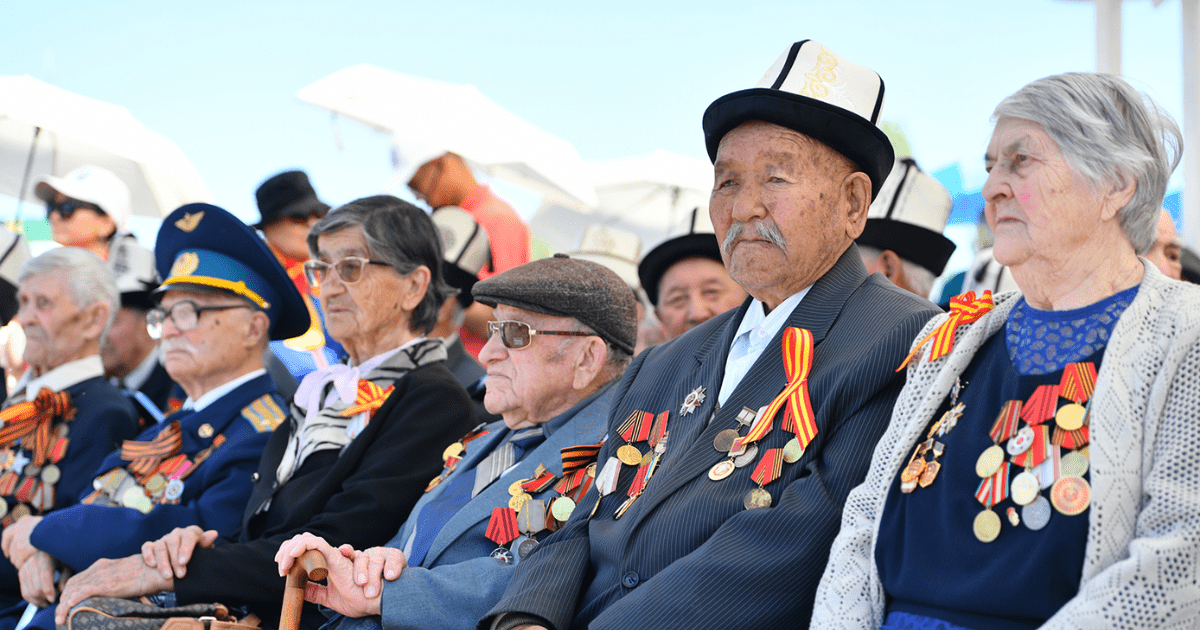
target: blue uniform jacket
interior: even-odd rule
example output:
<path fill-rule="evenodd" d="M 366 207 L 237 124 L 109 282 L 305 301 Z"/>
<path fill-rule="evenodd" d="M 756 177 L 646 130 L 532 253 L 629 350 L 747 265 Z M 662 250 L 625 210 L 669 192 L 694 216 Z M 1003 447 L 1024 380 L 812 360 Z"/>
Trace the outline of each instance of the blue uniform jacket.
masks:
<path fill-rule="evenodd" d="M 137 432 L 137 415 L 129 399 L 103 377 L 92 377 L 65 389 L 71 395 L 71 404 L 76 410 L 75 418 L 69 423 L 69 444 L 63 459 L 56 464 L 61 469 L 61 478 L 55 487 L 56 491 L 54 510 L 60 510 L 77 504 L 80 496 L 91 490 L 95 470 L 104 457 L 115 448 L 119 448 L 123 440 L 133 438 Z M 19 585 L 16 570 L 6 558 L 0 557 L 0 597 L 9 595 L 19 599 Z M 8 497 L 9 503 L 16 504 Z"/>
<path fill-rule="evenodd" d="M 32 532 L 31 544 L 80 572 L 100 558 L 119 558 L 138 553 L 143 542 L 158 539 L 175 528 L 194 525 L 228 534 L 236 528 L 252 488 L 252 477 L 272 429 L 286 417 L 285 403 L 276 393 L 270 376 L 262 375 L 244 383 L 199 412 L 181 411 L 168 418 L 163 425 L 151 427 L 136 438 L 145 441 L 151 440 L 172 421 L 180 421 L 183 441 L 181 451 L 191 457 L 209 446 L 217 435 L 225 434 L 226 440 L 185 480 L 183 493 L 177 505 L 156 505 L 147 515 L 127 507 L 78 504 L 47 515 Z M 120 459 L 119 444 L 98 467 L 93 464 L 91 478 L 129 463 Z M 212 434 L 207 438 L 200 438 L 199 431 L 204 424 L 212 426 Z M 81 500 L 93 491 L 89 482 L 78 496 Z"/>
<path fill-rule="evenodd" d="M 415 628 L 430 630 L 468 629 L 500 599 L 515 566 L 504 564 L 488 556 L 497 546 L 485 534 L 493 509 L 507 505 L 510 498 L 508 487 L 515 480 L 531 478 L 539 463 L 558 476 L 562 471 L 561 448 L 599 442 L 603 437 L 616 386 L 609 384 L 564 413 L 565 422 L 502 477 L 491 484 L 452 517 L 437 535 L 421 566 L 407 566 L 398 579 L 384 584 L 381 607 L 383 627 L 388 629 Z M 450 476 L 418 502 L 400 531 L 386 546 L 403 549 L 414 530 L 421 510 L 447 488 L 454 477 L 473 471 L 480 461 L 507 440 L 511 432 L 501 421 L 488 425 L 489 434 L 470 443 L 466 455 Z M 380 628 L 379 616 L 344 621 L 338 630 Z M 548 490 L 533 497 L 547 502 L 558 493 Z M 544 532 L 537 537 L 543 541 L 548 535 Z"/>

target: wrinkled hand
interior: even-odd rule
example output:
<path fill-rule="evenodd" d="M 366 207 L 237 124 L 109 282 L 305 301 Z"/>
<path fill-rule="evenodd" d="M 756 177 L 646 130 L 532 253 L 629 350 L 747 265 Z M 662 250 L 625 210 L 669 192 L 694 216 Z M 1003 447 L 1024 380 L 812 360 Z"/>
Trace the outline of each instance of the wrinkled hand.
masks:
<path fill-rule="evenodd" d="M 200 527 L 193 525 L 185 528 L 177 528 L 170 533 L 156 541 L 143 543 L 141 557 L 146 566 L 157 570 L 163 579 L 182 578 L 186 575 L 186 567 L 196 547 L 206 548 L 212 547 L 219 535 L 216 530 L 203 531 Z"/>
<path fill-rule="evenodd" d="M 59 599 L 59 604 L 56 610 L 56 622 L 60 625 L 65 624 L 69 611 L 85 599 L 96 596 L 131 598 L 173 590 L 173 581 L 169 576 L 165 578 L 155 569 L 147 566 L 139 554 L 120 559 L 99 559 L 86 570 L 73 576 L 67 583 Z"/>
<path fill-rule="evenodd" d="M 38 607 L 43 608 L 54 603 L 57 595 L 54 577 L 55 567 L 55 561 L 48 553 L 37 551 L 21 565 L 18 572 L 22 598 Z"/>
<path fill-rule="evenodd" d="M 376 547 L 363 552 L 357 551 L 347 544 L 335 549 L 321 538 L 305 532 L 282 544 L 276 557 L 281 575 L 286 575 L 296 559 L 311 549 L 318 550 L 325 558 L 329 573 L 326 586 L 309 582 L 305 594 L 305 600 L 330 608 L 349 617 L 361 617 L 380 614 L 380 606 L 382 587 L 381 577 L 388 580 L 396 580 L 407 565 L 405 556 L 400 550 Z"/>
<path fill-rule="evenodd" d="M 0 537 L 0 549 L 15 567 L 19 569 L 25 562 L 38 551 L 30 542 L 31 533 L 36 525 L 42 520 L 41 516 L 26 515 L 8 526 Z"/>

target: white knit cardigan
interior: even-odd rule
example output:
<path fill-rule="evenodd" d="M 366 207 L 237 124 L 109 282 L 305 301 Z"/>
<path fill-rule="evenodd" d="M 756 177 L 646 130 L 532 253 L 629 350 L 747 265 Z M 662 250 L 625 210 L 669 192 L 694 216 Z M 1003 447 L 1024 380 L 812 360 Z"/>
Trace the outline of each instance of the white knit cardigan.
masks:
<path fill-rule="evenodd" d="M 1093 490 L 1080 592 L 1041 627 L 1049 629 L 1150 628 L 1200 628 L 1200 343 L 1200 287 L 1168 279 L 1143 259 L 1146 270 L 1139 291 L 1112 331 L 1095 387 L 1090 418 L 1090 482 Z M 880 519 L 890 486 L 955 382 L 987 340 L 1003 328 L 1008 315 L 1020 296 L 1014 292 L 996 297 L 994 310 L 973 324 L 958 328 L 952 353 L 930 363 L 927 345 L 909 367 L 906 385 L 896 403 L 890 427 L 877 446 L 866 481 L 850 493 L 843 514 L 842 525 L 817 592 L 811 628 L 880 628 L 887 600 L 877 571 L 874 552 Z M 922 339 L 948 316 L 932 319 L 917 339 Z"/>

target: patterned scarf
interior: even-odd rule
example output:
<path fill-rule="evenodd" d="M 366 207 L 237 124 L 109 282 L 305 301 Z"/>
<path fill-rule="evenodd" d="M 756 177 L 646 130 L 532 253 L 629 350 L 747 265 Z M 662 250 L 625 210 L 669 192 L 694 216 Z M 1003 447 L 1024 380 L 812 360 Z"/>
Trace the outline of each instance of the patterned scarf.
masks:
<path fill-rule="evenodd" d="M 401 348 L 368 372 L 364 377 L 360 377 L 356 369 L 342 363 L 307 375 L 293 400 L 290 421 L 291 437 L 277 470 L 277 478 L 280 484 L 285 483 L 312 453 L 329 449 L 343 450 L 370 420 L 372 411 L 365 411 L 346 417 L 340 412 L 355 405 L 358 379 L 363 378 L 386 390 L 413 369 L 446 359 L 447 354 L 444 346 L 439 339 L 421 338 Z M 320 392 L 320 396 L 301 396 L 301 392 L 306 392 L 315 388 Z M 307 408 L 322 399 L 325 404 L 317 410 Z M 355 387 L 344 387 L 351 384 Z"/>

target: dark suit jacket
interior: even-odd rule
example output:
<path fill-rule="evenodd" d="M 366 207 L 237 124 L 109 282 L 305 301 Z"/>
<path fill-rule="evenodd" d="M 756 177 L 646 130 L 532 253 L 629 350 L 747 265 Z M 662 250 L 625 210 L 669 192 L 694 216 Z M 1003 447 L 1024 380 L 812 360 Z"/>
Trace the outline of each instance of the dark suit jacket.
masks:
<path fill-rule="evenodd" d="M 657 413 L 670 410 L 668 447 L 662 464 L 640 498 L 619 521 L 613 513 L 624 500 L 636 467 L 624 466 L 615 492 L 603 499 L 593 520 L 586 519 L 598 495 L 593 489 L 582 502 L 567 525 L 537 548 L 516 570 L 504 597 L 488 616 L 516 611 L 538 616 L 555 628 L 766 628 L 804 626 L 811 615 L 812 599 L 840 521 L 841 507 L 848 492 L 863 480 L 876 442 L 883 433 L 905 376 L 895 371 L 924 322 L 938 312 L 931 303 L 894 287 L 878 273 L 868 278 L 854 245 L 815 283 L 721 409 L 716 409 L 726 358 L 739 322 L 751 301 L 662 346 L 644 351 L 625 374 L 610 419 L 610 436 L 633 409 Z M 709 480 L 708 469 L 727 457 L 712 447 L 717 432 L 739 426 L 735 418 L 744 406 L 757 410 L 778 395 L 786 384 L 781 352 L 782 335 L 788 325 L 809 329 L 815 338 L 815 358 L 808 385 L 819 433 L 798 462 L 783 465 L 781 478 L 766 486 L 773 499 L 772 507 L 746 510 L 742 496 L 758 485 L 750 479 L 756 463 L 740 469 L 722 481 Z M 760 451 L 782 447 L 793 435 L 780 429 L 782 412 L 759 445 Z M 706 387 L 706 401 L 690 415 L 680 416 L 680 404 L 697 385 Z M 599 455 L 602 463 L 625 441 L 610 438 Z"/>
<path fill-rule="evenodd" d="M 296 424 L 294 418 L 274 432 L 260 460 L 256 482 L 238 528 L 232 536 L 222 538 L 215 547 L 195 550 L 185 577 L 174 582 L 179 604 L 214 602 L 244 606 L 261 617 L 268 628 L 277 626 L 285 583 L 273 559 L 281 543 L 306 530 L 325 539 L 335 546 L 346 543 L 360 549 L 383 545 L 396 533 L 430 480 L 442 470 L 442 450 L 477 424 L 467 396 L 441 361 L 419 367 L 395 383 L 395 389 L 362 431 L 340 454 L 337 450 L 320 451 L 307 458 L 291 479 L 281 485 L 276 482 L 276 470 Z M 304 626 L 309 627 L 324 620 L 313 606 L 305 610 Z M 269 500 L 270 509 L 258 511 Z"/>
<path fill-rule="evenodd" d="M 156 360 L 152 372 L 139 389 L 144 394 L 151 400 L 164 415 L 169 413 L 168 401 L 175 387 L 175 383 L 171 378 L 160 360 Z"/>

